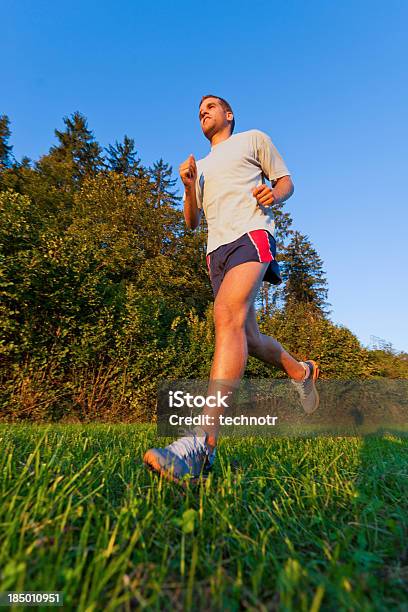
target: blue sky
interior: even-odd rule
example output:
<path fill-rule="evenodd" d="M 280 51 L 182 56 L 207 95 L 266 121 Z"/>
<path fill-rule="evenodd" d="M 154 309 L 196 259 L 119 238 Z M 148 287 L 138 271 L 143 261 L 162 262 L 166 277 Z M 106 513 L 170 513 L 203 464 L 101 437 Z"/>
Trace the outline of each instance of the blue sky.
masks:
<path fill-rule="evenodd" d="M 269 134 L 288 165 L 295 184 L 295 194 L 287 203 L 296 229 L 308 235 L 323 261 L 328 280 L 333 322 L 346 324 L 366 346 L 372 334 L 391 342 L 396 349 L 408 351 L 407 298 L 407 197 L 404 182 L 408 169 L 408 83 L 407 74 L 408 40 L 406 36 L 408 2 L 355 1 L 217 2 L 109 1 L 64 2 L 2 1 L 0 112 L 8 114 L 12 123 L 14 155 L 36 159 L 54 143 L 54 128 L 62 129 L 62 117 L 78 110 L 85 114 L 98 141 L 104 147 L 127 134 L 135 139 L 141 160 L 147 165 L 162 157 L 175 168 L 192 152 L 198 158 L 206 155 L 210 145 L 202 135 L 197 117 L 200 96 L 211 92 L 227 98 L 235 111 L 236 132 L 257 128 Z"/>

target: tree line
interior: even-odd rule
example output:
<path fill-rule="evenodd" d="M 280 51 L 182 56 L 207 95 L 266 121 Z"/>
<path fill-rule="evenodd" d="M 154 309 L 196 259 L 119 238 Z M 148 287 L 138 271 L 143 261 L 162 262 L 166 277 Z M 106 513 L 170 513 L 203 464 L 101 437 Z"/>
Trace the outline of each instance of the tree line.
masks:
<path fill-rule="evenodd" d="M 64 118 L 64 130 L 55 130 L 56 142 L 39 160 L 15 159 L 12 148 L 10 122 L 6 115 L 0 116 L 0 293 L 1 419 L 10 421 L 135 420 L 154 418 L 157 381 L 166 379 L 208 377 L 214 345 L 212 317 L 212 294 L 205 263 L 206 220 L 196 232 L 187 229 L 171 166 L 161 158 L 150 167 L 141 162 L 133 139 L 127 136 L 102 150 L 81 112 Z M 264 285 L 257 301 L 261 330 L 278 338 L 298 359 L 312 357 L 320 361 L 323 377 L 353 378 L 379 376 L 408 377 L 406 356 L 389 351 L 368 351 L 347 328 L 331 323 L 323 263 L 308 237 L 293 229 L 293 221 L 282 204 L 274 207 L 279 258 L 284 282 L 278 289 Z M 246 376 L 280 376 L 284 374 L 250 358 Z"/>

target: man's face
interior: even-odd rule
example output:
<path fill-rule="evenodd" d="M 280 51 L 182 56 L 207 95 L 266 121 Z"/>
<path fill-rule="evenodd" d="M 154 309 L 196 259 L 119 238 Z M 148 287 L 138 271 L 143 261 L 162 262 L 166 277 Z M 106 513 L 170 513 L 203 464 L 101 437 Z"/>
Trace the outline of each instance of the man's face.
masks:
<path fill-rule="evenodd" d="M 224 128 L 229 125 L 229 121 L 233 120 L 233 114 L 229 111 L 225 111 L 221 103 L 218 98 L 209 97 L 205 99 L 200 106 L 199 115 L 200 122 L 204 135 L 210 140 L 212 136 Z"/>

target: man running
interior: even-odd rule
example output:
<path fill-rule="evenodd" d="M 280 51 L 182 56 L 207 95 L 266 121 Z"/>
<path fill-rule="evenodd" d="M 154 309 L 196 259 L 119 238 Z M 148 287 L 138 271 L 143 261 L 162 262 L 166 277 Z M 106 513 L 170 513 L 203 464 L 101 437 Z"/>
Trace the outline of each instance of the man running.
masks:
<path fill-rule="evenodd" d="M 257 323 L 254 302 L 263 280 L 276 285 L 282 282 L 276 259 L 276 243 L 273 235 L 275 226 L 270 204 L 286 201 L 295 190 L 288 169 L 268 135 L 255 129 L 233 135 L 235 121 L 231 105 L 219 96 L 207 95 L 202 98 L 199 107 L 199 119 L 203 133 L 211 144 L 211 150 L 205 158 L 196 161 L 193 155 L 180 165 L 179 172 L 184 185 L 184 218 L 189 229 L 197 229 L 204 209 L 208 226 L 207 265 L 214 295 L 215 350 L 210 376 L 208 395 L 219 389 L 219 381 L 231 381 L 231 389 L 242 378 L 249 354 L 286 372 L 297 390 L 305 412 L 310 414 L 318 408 L 319 398 L 315 383 L 319 375 L 319 368 L 313 360 L 298 362 L 276 340 L 261 333 Z M 211 468 L 215 458 L 218 428 L 209 426 L 195 431 L 164 448 L 152 448 L 145 453 L 144 460 L 146 465 L 174 481 L 181 481 L 187 476 L 194 479 Z M 203 413 L 214 415 L 222 414 L 224 409 L 204 407 Z M 264 181 L 265 176 L 272 183 L 270 188 Z"/>

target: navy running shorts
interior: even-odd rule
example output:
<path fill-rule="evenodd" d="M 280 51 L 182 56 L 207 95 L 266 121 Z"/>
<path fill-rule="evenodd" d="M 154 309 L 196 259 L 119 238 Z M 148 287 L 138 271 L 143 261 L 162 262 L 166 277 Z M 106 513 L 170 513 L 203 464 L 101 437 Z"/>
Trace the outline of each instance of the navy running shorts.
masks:
<path fill-rule="evenodd" d="M 279 266 L 275 258 L 276 254 L 276 242 L 273 236 L 266 230 L 260 229 L 248 232 L 234 241 L 225 245 L 220 246 L 206 256 L 207 266 L 215 299 L 224 277 L 227 272 L 232 268 L 243 263 L 252 261 L 267 262 L 271 262 L 267 268 L 263 280 L 272 284 L 277 285 L 282 282 Z"/>

